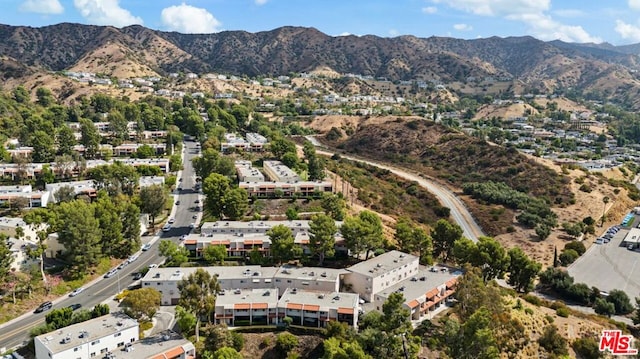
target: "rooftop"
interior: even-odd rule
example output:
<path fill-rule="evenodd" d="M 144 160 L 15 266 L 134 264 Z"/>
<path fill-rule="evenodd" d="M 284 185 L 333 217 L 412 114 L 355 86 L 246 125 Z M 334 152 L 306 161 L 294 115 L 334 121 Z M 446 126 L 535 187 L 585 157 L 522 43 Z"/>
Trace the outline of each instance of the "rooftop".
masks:
<path fill-rule="evenodd" d="M 347 270 L 351 272 L 365 275 L 371 277 L 376 277 L 383 274 L 410 263 L 418 261 L 418 257 L 413 255 L 394 250 L 351 266 Z"/>
<path fill-rule="evenodd" d="M 403 294 L 405 299 L 405 303 L 408 303 L 415 299 L 424 299 L 425 294 L 429 291 L 436 288 L 450 280 L 463 274 L 455 269 L 452 273 L 448 268 L 442 267 L 433 267 L 431 268 L 421 268 L 417 274 L 398 283 L 375 295 L 378 296 L 384 301 L 394 292 L 399 292 Z"/>
<path fill-rule="evenodd" d="M 272 267 L 262 267 L 255 265 L 249 266 L 222 266 L 200 267 L 208 272 L 212 275 L 218 275 L 219 282 L 223 282 L 226 280 L 238 279 L 239 278 L 267 279 L 272 279 L 278 268 Z M 198 268 L 186 268 L 151 268 L 142 280 L 145 281 L 152 280 L 157 281 L 172 281 L 179 280 L 195 272 Z"/>
<path fill-rule="evenodd" d="M 334 282 L 343 274 L 347 273 L 347 270 L 318 267 L 305 267 L 283 266 L 277 269 L 278 270 L 274 277 L 314 281 L 325 281 Z"/>
<path fill-rule="evenodd" d="M 26 227 L 27 225 L 25 221 L 21 218 L 15 217 L 0 217 L 0 227 L 5 227 L 3 228 L 11 227 L 9 228 L 22 227 Z"/>
<path fill-rule="evenodd" d="M 80 323 L 74 324 L 64 328 L 38 336 L 35 339 L 40 341 L 51 353 L 58 353 L 73 348 L 83 343 L 92 342 L 98 339 L 103 338 L 133 327 L 138 327 L 138 322 L 121 312 L 116 312 Z"/>
<path fill-rule="evenodd" d="M 252 308 L 257 309 L 265 309 L 269 307 L 274 308 L 277 306 L 278 298 L 278 292 L 277 288 L 270 288 L 268 289 L 254 289 L 250 290 L 246 289 L 230 289 L 219 291 L 216 301 L 216 305 L 224 307 L 226 309 L 233 309 L 238 304 L 249 304 L 246 309 Z M 259 308 L 250 304 L 259 304 L 264 308 Z"/>
<path fill-rule="evenodd" d="M 330 308 L 337 308 L 341 307 L 346 308 L 357 308 L 359 301 L 359 295 L 354 293 L 334 292 L 313 291 L 307 290 L 303 290 L 292 288 L 288 288 L 283 294 L 279 302 L 279 306 L 285 306 L 288 304 L 299 304 L 320 306 L 314 310 L 326 311 Z"/>
<path fill-rule="evenodd" d="M 184 352 L 194 348 L 193 344 L 179 334 L 170 330 L 166 330 L 153 336 L 142 339 L 133 343 L 125 349 L 122 349 L 112 352 L 117 359 L 139 359 L 154 358 L 159 355 L 167 353 L 171 353 L 172 355 L 165 356 L 171 358 Z M 173 356 L 174 351 L 177 353 Z"/>

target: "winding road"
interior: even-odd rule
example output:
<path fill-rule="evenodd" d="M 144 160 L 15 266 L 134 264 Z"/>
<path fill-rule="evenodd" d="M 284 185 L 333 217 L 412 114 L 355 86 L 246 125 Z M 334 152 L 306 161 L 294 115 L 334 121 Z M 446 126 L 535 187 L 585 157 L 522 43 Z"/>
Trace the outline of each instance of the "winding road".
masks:
<path fill-rule="evenodd" d="M 462 228 L 464 236 L 477 243 L 478 238 L 485 235 L 482 230 L 464 204 L 454 193 L 445 187 L 420 175 L 411 172 L 407 170 L 367 159 L 360 158 L 352 155 L 343 154 L 339 153 L 338 155 L 346 159 L 363 163 L 387 170 L 404 179 L 415 182 L 432 193 L 438 198 L 442 205 L 449 208 L 451 216 L 458 225 Z M 313 136 L 306 136 L 304 137 L 317 147 L 316 153 L 324 155 L 331 156 L 335 153 L 331 151 L 323 145 Z"/>

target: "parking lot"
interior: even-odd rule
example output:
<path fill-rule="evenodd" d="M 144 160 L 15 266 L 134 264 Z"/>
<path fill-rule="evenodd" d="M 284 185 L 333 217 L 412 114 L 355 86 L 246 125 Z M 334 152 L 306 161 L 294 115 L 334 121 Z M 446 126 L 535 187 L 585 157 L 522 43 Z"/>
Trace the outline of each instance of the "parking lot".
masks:
<path fill-rule="evenodd" d="M 586 253 L 582 256 L 568 268 L 570 275 L 574 277 L 576 283 L 584 283 L 590 286 L 594 286 L 598 288 L 602 291 L 609 291 L 613 289 L 619 289 L 625 291 L 633 301 L 633 298 L 640 297 L 640 265 L 637 264 L 640 259 L 640 252 L 638 249 L 630 250 L 625 246 L 621 245 L 623 240 L 629 231 L 629 227 L 621 230 L 616 233 L 609 243 L 598 244 L 594 244 L 588 249 Z"/>

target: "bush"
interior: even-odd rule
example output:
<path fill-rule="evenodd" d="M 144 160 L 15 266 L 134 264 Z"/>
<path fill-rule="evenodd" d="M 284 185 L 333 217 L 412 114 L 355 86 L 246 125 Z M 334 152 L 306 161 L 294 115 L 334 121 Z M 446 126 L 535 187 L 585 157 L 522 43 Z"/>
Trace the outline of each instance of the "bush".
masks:
<path fill-rule="evenodd" d="M 529 315 L 533 315 L 534 314 L 534 310 L 530 308 L 526 308 L 525 307 L 524 312 Z"/>
<path fill-rule="evenodd" d="M 559 259 L 561 263 L 563 266 L 567 266 L 574 262 L 579 256 L 578 252 L 572 249 L 568 249 L 570 250 L 565 250 L 560 254 Z"/>
<path fill-rule="evenodd" d="M 586 251 L 586 249 L 583 243 L 579 241 L 574 241 L 567 243 L 564 248 L 565 251 L 571 249 L 577 252 L 579 256 L 583 255 Z"/>
<path fill-rule="evenodd" d="M 527 294 L 522 297 L 524 300 L 536 306 L 540 306 L 542 303 L 542 302 L 540 298 L 532 294 Z"/>
<path fill-rule="evenodd" d="M 545 321 L 549 324 L 555 323 L 553 322 L 555 321 L 554 317 L 550 316 L 551 315 L 546 315 L 545 317 Z"/>
<path fill-rule="evenodd" d="M 239 352 L 243 349 L 245 342 L 243 335 L 239 333 L 232 331 L 230 331 L 230 336 L 232 343 L 232 347 L 238 352 Z"/>
<path fill-rule="evenodd" d="M 614 305 L 615 310 L 615 314 L 623 315 L 633 312 L 633 307 L 627 294 L 620 290 L 614 289 L 609 292 L 609 296 L 606 297 L 606 300 Z"/>
<path fill-rule="evenodd" d="M 585 359 L 597 359 L 602 357 L 602 354 L 599 350 L 599 344 L 597 340 L 593 338 L 589 337 L 579 338 L 572 343 L 572 347 L 578 356 Z"/>
<path fill-rule="evenodd" d="M 565 307 L 561 308 L 558 308 L 556 311 L 556 315 L 560 316 L 561 317 L 568 318 L 570 313 L 569 314 L 569 309 Z"/>
<path fill-rule="evenodd" d="M 278 335 L 276 339 L 276 349 L 283 353 L 288 353 L 292 350 L 298 346 L 298 338 L 289 332 L 285 332 Z"/>
<path fill-rule="evenodd" d="M 609 302 L 606 300 L 602 298 L 597 298 L 593 306 L 594 310 L 597 314 L 604 315 L 608 317 L 609 317 L 614 314 L 615 314 L 615 308 L 614 304 Z"/>
<path fill-rule="evenodd" d="M 549 307 L 549 308 L 555 310 L 562 308 L 566 308 L 566 305 L 564 303 L 557 301 L 553 301 Z"/>
<path fill-rule="evenodd" d="M 553 325 L 549 325 L 544 328 L 543 334 L 538 340 L 539 345 L 543 348 L 548 352 L 557 355 L 557 356 L 568 355 L 568 351 L 567 340 L 562 337 L 558 332 L 557 326 Z"/>

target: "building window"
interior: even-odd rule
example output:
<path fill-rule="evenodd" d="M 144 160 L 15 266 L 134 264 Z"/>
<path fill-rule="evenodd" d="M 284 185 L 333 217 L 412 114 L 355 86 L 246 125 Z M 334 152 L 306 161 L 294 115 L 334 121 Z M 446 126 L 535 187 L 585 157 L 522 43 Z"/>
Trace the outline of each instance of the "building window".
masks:
<path fill-rule="evenodd" d="M 102 348 L 104 349 L 101 349 L 100 353 L 103 354 L 107 352 L 107 348 Z"/>
<path fill-rule="evenodd" d="M 80 349 L 77 347 L 75 349 L 74 347 L 74 352 L 76 352 Z"/>
<path fill-rule="evenodd" d="M 131 342 L 133 343 L 135 340 L 135 338 L 131 338 L 130 341 Z"/>
<path fill-rule="evenodd" d="M 99 341 L 101 340 L 97 340 L 93 342 L 92 341 L 91 345 L 95 345 L 101 342 Z"/>
<path fill-rule="evenodd" d="M 121 333 L 116 333 L 115 332 L 114 337 L 118 337 L 121 336 Z"/>
<path fill-rule="evenodd" d="M 95 357 L 96 355 L 95 351 L 94 353 L 93 351 L 90 355 L 91 357 Z"/>
<path fill-rule="evenodd" d="M 291 280 L 287 280 L 287 283 L 291 283 L 292 281 Z"/>
<path fill-rule="evenodd" d="M 121 342 L 116 345 L 119 347 L 124 346 L 125 343 L 123 342 Z"/>

